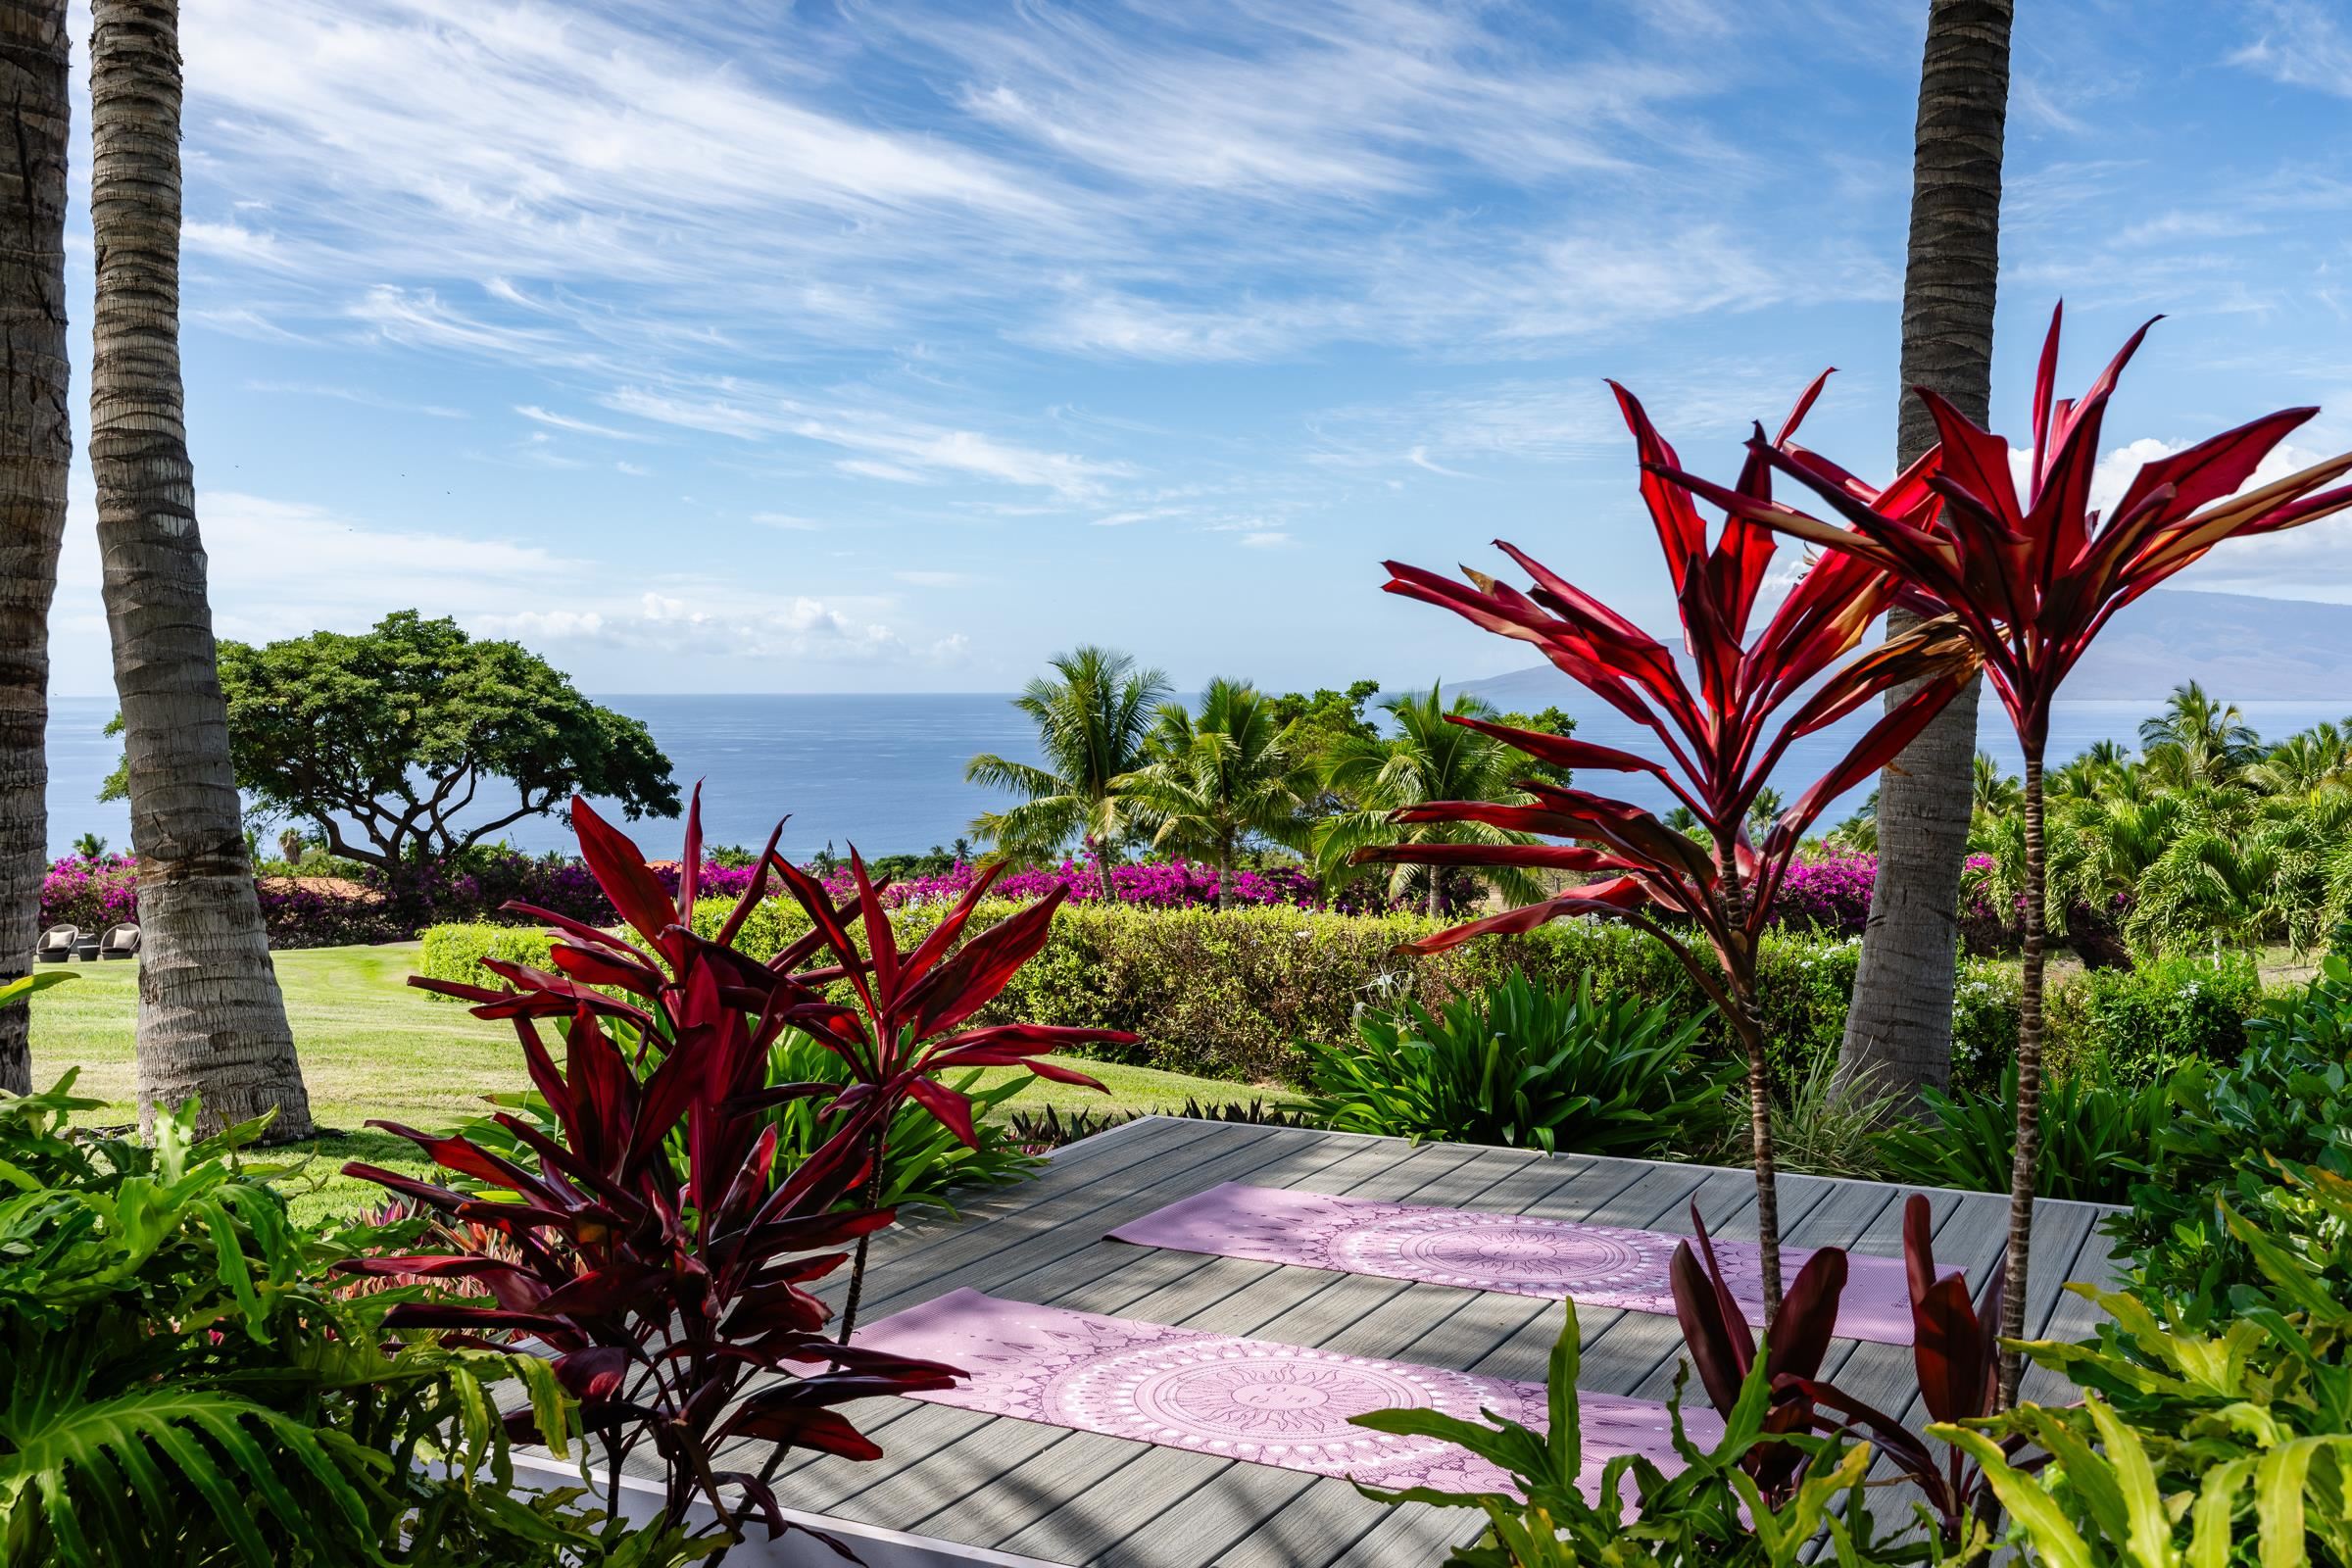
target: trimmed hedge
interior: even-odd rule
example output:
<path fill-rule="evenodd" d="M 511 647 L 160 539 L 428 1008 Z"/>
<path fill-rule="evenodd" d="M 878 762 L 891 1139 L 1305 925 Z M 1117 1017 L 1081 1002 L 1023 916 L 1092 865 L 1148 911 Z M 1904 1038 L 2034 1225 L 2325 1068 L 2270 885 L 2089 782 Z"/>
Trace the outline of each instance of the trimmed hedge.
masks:
<path fill-rule="evenodd" d="M 1413 1000 L 1433 1008 L 1520 965 L 1540 984 L 1564 989 L 1589 971 L 1597 994 L 1665 1002 L 1677 1018 L 1703 1012 L 1709 1050 L 1729 1054 L 1734 1042 L 1670 953 L 1649 935 L 1619 924 L 1580 918 L 1421 958 L 1396 955 L 1397 945 L 1441 929 L 1445 922 L 1414 914 L 1347 915 L 1283 907 L 1161 909 L 1071 904 L 1057 913 L 1051 939 L 981 1019 L 1119 1028 L 1141 1035 L 1139 1045 L 1106 1055 L 1193 1075 L 1291 1086 L 1301 1081 L 1305 1061 L 1297 1042 L 1338 1044 L 1351 1037 L 1356 1009 Z M 2188 1056 L 2230 1063 L 2245 1049 L 2243 1022 L 2262 999 L 2252 962 L 2174 959 L 2132 970 L 2068 973 L 2053 980 L 2048 1006 L 2052 1069 L 2104 1062 L 2129 1079 Z M 1759 956 L 1760 1008 L 1778 1079 L 1793 1084 L 1817 1058 L 1839 1048 L 1860 943 L 1772 930 Z M 2018 1036 L 2019 981 L 2013 966 L 1996 960 L 1963 959 L 1955 1004 L 1954 1081 L 1979 1090 L 1996 1085 Z M 478 962 L 485 956 L 544 966 L 548 939 L 531 928 L 462 923 L 424 932 L 422 972 L 437 978 L 498 983 Z M 798 907 L 769 899 L 747 921 L 737 945 L 764 958 L 808 930 Z M 948 906 L 921 903 L 893 912 L 903 941 L 920 940 Z M 695 929 L 713 936 L 732 903 L 705 899 L 695 909 Z M 982 925 L 1013 912 L 1015 902 L 990 900 L 976 915 Z"/>
<path fill-rule="evenodd" d="M 982 1018 L 1121 1028 L 1143 1039 L 1108 1055 L 1188 1074 L 1287 1086 L 1300 1082 L 1304 1064 L 1298 1041 L 1336 1044 L 1351 1038 L 1356 1009 L 1412 1000 L 1433 1007 L 1522 965 L 1538 983 L 1562 989 L 1589 971 L 1597 994 L 1666 1003 L 1676 1017 L 1703 1014 L 1709 1050 L 1729 1054 L 1733 1042 L 1670 954 L 1648 935 L 1592 919 L 1560 921 L 1521 936 L 1479 941 L 1426 959 L 1396 955 L 1397 944 L 1439 930 L 1441 922 L 1413 914 L 1345 915 L 1287 908 L 1169 909 L 1065 905 L 1046 946 Z M 2127 1065 L 2158 1053 L 2232 1060 L 2244 1043 L 2238 1006 L 2252 1010 L 2251 974 L 2203 966 L 2203 980 L 2166 968 L 2065 977 L 2052 991 L 2053 1060 L 2108 1054 Z M 1770 932 L 1760 959 L 1761 1010 L 1778 1077 L 1793 1083 L 1817 1057 L 1838 1050 L 1854 976 L 1859 941 Z M 1994 1084 L 2017 1037 L 2018 983 L 2013 968 L 1993 960 L 1964 959 L 1955 1010 L 1955 1076 L 1965 1087 Z M 433 927 L 424 934 L 423 972 L 434 977 L 496 984 L 478 962 L 485 956 L 544 965 L 548 941 L 529 928 L 470 924 Z M 806 919 L 790 904 L 770 899 L 755 911 L 737 940 L 747 953 L 767 956 L 806 931 Z M 946 907 L 924 903 L 893 913 L 903 941 L 920 940 Z M 706 899 L 694 912 L 696 929 L 713 935 L 730 904 Z M 977 918 L 993 922 L 1018 906 L 991 900 Z"/>

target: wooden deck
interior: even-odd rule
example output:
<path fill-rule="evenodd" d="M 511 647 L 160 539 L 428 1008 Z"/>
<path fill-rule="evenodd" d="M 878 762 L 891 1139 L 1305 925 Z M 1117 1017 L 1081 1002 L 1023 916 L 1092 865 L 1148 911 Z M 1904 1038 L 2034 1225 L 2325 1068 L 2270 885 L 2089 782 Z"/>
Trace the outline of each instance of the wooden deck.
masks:
<path fill-rule="evenodd" d="M 1526 1380 L 1540 1380 L 1560 1320 L 1558 1305 L 1533 1298 L 1152 1250 L 1102 1240 L 1108 1229 L 1226 1180 L 1685 1233 L 1693 1198 L 1713 1233 L 1753 1239 L 1753 1176 L 1744 1170 L 1519 1152 L 1155 1117 L 1128 1124 L 1064 1150 L 1038 1180 L 974 1200 L 958 1219 L 912 1224 L 878 1238 L 860 1319 L 869 1322 L 962 1286 L 1035 1302 Z M 906 1399 L 876 1399 L 847 1410 L 887 1451 L 869 1464 L 815 1457 L 785 1465 L 775 1488 L 787 1507 L 1080 1568 L 1313 1568 L 1434 1563 L 1478 1530 L 1474 1513 L 1369 1502 L 1345 1482 Z M 1785 1242 L 1898 1256 L 1902 1189 L 1878 1183 L 1784 1176 L 1781 1197 Z M 2085 1333 L 2093 1309 L 2059 1288 L 2062 1280 L 2110 1278 L 2097 1206 L 2051 1200 L 2039 1206 L 2028 1322 L 2035 1335 Z M 1585 1308 L 1582 1387 L 1662 1399 L 1670 1393 L 1681 1338 L 1670 1316 Z M 1981 1284 L 2003 1237 L 2004 1198 L 1936 1192 L 1937 1260 Z M 1838 1341 L 1826 1375 L 1885 1409 L 1911 1388 L 1908 1348 Z"/>

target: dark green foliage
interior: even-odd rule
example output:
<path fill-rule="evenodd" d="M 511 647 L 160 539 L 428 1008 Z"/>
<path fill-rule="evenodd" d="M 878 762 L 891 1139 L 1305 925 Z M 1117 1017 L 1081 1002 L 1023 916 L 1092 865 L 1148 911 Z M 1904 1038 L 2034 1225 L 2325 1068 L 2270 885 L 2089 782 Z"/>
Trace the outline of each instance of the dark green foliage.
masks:
<path fill-rule="evenodd" d="M 2260 1008 L 2263 991 L 2251 955 L 2231 955 L 2219 963 L 2202 956 L 2159 958 L 2134 968 L 2089 971 L 2053 990 L 2048 1005 L 2054 1035 L 2050 1060 L 2054 1067 L 2100 1063 L 2120 1079 L 2139 1083 L 2164 1076 L 2180 1063 L 2192 1059 L 2228 1064 L 2235 1060 L 2248 1043 L 2244 1020 Z"/>
<path fill-rule="evenodd" d="M 2165 1084 L 2132 1086 L 2098 1073 L 2060 1074 L 2046 1077 L 2039 1105 L 2040 1147 L 2036 1189 L 2041 1197 L 2119 1203 L 2145 1174 L 2159 1133 L 2173 1114 Z M 2017 1074 L 2013 1064 L 2003 1075 L 1997 1092 L 1925 1090 L 1926 1115 L 1917 1122 L 1890 1127 L 1875 1139 L 1882 1159 L 1893 1180 L 1908 1184 L 1985 1192 L 2007 1192 L 2015 1147 Z"/>
<path fill-rule="evenodd" d="M 1631 997 L 1597 998 L 1590 973 L 1562 992 L 1540 988 L 1518 969 L 1481 993 L 1448 1003 L 1434 1011 L 1414 1002 L 1396 1011 L 1367 1012 L 1353 1044 L 1308 1046 L 1310 1109 L 1338 1131 L 1629 1156 L 1712 1145 L 1721 1135 L 1732 1066 L 1702 1066 L 1692 1054 L 1701 1027 L 1695 1017 L 1677 1023 L 1666 1008 Z"/>
<path fill-rule="evenodd" d="M 257 1122 L 197 1142 L 194 1106 L 158 1120 L 152 1144 L 71 1132 L 68 1119 L 103 1102 L 72 1096 L 72 1072 L 49 1094 L 0 1101 L 0 1559 L 10 1563 L 317 1565 L 386 1562 L 526 1565 L 605 1561 L 588 1521 L 511 1497 L 507 1438 L 490 1386 L 522 1379 L 542 1433 L 564 1447 L 567 1408 L 543 1361 L 390 1333 L 385 1314 L 425 1288 L 353 1295 L 329 1282 L 328 1269 L 373 1246 L 414 1240 L 420 1225 L 311 1235 L 294 1228 L 266 1169 L 242 1165 L 237 1152 L 261 1131 Z"/>
<path fill-rule="evenodd" d="M 2224 1223 L 2216 1203 L 2225 1198 L 2257 1227 L 2309 1230 L 2312 1265 L 2338 1294 L 2352 1298 L 2352 1227 L 2302 1226 L 2293 1212 L 2297 1202 L 2279 1180 L 2276 1161 L 2352 1177 L 2352 959 L 2330 953 L 2313 983 L 2274 1000 L 2245 1026 L 2251 1043 L 2239 1058 L 2227 1066 L 2192 1060 L 2171 1080 L 2169 1117 L 2158 1137 L 2149 1179 L 2132 1191 L 2132 1211 L 2110 1226 L 2134 1258 L 2143 1285 L 2219 1307 L 2235 1288 L 2258 1280 L 2250 1253 Z"/>
<path fill-rule="evenodd" d="M 1598 1503 L 1589 1501 L 1578 1484 L 1585 1463 L 1578 1399 L 1579 1328 L 1572 1301 L 1548 1366 L 1549 1410 L 1544 1433 L 1489 1412 L 1486 1422 L 1470 1422 L 1430 1409 L 1388 1409 L 1353 1418 L 1374 1432 L 1445 1440 L 1508 1472 L 1519 1494 L 1454 1494 L 1417 1488 L 1395 1494 L 1359 1489 L 1379 1500 L 1483 1510 L 1490 1524 L 1485 1540 L 1456 1549 L 1446 1561 L 1454 1568 L 1792 1568 L 1827 1539 L 1821 1559 L 1857 1567 L 1926 1560 L 1926 1546 L 1897 1544 L 1878 1534 L 1864 1483 L 1871 1452 L 1867 1445 L 1844 1446 L 1838 1438 L 1764 1435 L 1773 1393 L 1764 1359 L 1757 1358 L 1713 1450 L 1703 1450 L 1685 1434 L 1681 1417 L 1683 1380 L 1679 1375 L 1672 1400 L 1673 1441 L 1685 1466 L 1671 1478 L 1647 1458 L 1627 1454 L 1608 1459 L 1597 1480 Z M 1742 1467 L 1751 1449 L 1790 1444 L 1807 1450 L 1806 1473 L 1784 1503 L 1770 1504 Z"/>
<path fill-rule="evenodd" d="M 324 848 L 396 877 L 413 861 L 442 862 L 527 815 L 553 812 L 575 792 L 617 803 L 626 816 L 675 816 L 681 805 L 668 766 L 643 723 L 582 698 L 564 674 L 515 642 L 469 639 L 454 622 L 404 610 L 359 635 L 323 631 L 259 646 L 223 641 L 218 650 L 237 783 L 259 811 L 311 823 Z M 466 811 L 476 798 L 500 798 L 511 788 L 519 798 L 515 808 L 491 814 Z"/>
<path fill-rule="evenodd" d="M 1156 1114 L 1249 1126 L 1321 1128 L 1321 1121 L 1298 1107 L 1268 1103 L 1261 1098 L 1242 1102 L 1219 1102 L 1205 1106 L 1197 1099 L 1189 1097 L 1181 1110 L 1135 1112 L 1084 1109 L 1065 1112 L 1049 1103 L 1037 1110 L 1015 1109 L 1006 1121 L 1013 1144 L 1034 1153 L 1058 1149 L 1143 1116 Z"/>

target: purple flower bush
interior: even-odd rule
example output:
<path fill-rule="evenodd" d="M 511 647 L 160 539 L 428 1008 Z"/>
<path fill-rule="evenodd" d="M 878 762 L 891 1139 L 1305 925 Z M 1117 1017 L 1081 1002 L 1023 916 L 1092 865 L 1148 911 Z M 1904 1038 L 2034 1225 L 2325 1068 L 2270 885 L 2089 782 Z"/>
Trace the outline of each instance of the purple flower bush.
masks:
<path fill-rule="evenodd" d="M 1156 861 L 1114 866 L 1111 871 L 1112 887 L 1120 904 L 1156 908 L 1213 906 L 1218 903 L 1219 879 L 1214 867 L 1176 861 Z M 1071 902 L 1100 902 L 1102 892 L 1100 871 L 1092 864 L 1066 859 L 1059 866 L 1027 870 L 1003 876 L 995 885 L 995 895 L 1022 903 L 1066 887 Z M 1231 893 L 1236 905 L 1325 907 L 1316 880 L 1299 867 L 1282 866 L 1264 870 L 1246 869 L 1236 872 Z M 892 884 L 884 898 L 894 907 L 908 904 L 953 903 L 971 887 L 979 873 L 974 864 L 959 863 L 947 872 Z M 836 877 L 846 885 L 846 872 Z"/>
<path fill-rule="evenodd" d="M 40 896 L 40 925 L 44 930 L 54 925 L 73 924 L 86 930 L 101 930 L 114 924 L 136 920 L 135 862 L 128 855 L 109 854 L 91 859 L 76 856 L 55 861 L 46 872 Z"/>

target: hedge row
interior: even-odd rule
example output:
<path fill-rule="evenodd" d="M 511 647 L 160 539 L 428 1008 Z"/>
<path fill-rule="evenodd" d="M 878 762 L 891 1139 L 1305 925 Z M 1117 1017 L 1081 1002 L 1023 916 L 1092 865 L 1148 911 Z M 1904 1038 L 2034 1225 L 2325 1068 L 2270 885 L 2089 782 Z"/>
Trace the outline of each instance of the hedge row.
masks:
<path fill-rule="evenodd" d="M 1590 970 L 1599 991 L 1666 1000 L 1678 1012 L 1706 1013 L 1715 1048 L 1729 1052 L 1732 1043 L 1673 956 L 1649 935 L 1616 924 L 1575 919 L 1420 958 L 1398 956 L 1397 945 L 1438 929 L 1439 922 L 1413 914 L 1343 915 L 1285 908 L 1148 910 L 1125 906 L 1065 906 L 1047 945 L 983 1017 L 1125 1029 L 1143 1037 L 1119 1058 L 1200 1076 L 1283 1086 L 1297 1082 L 1300 1041 L 1337 1042 L 1349 1036 L 1357 1008 L 1413 999 L 1432 1005 L 1520 964 L 1542 983 L 1562 987 Z M 2073 976 L 2059 985 L 2051 1008 L 2061 1060 L 2099 1054 L 2136 1060 L 2156 1051 L 2234 1055 L 2243 1042 L 2236 1023 L 2252 1003 L 2252 973 L 2205 968 L 2186 979 L 2149 970 L 2161 989 L 2131 973 Z M 1858 941 L 1769 933 L 1761 963 L 1761 1010 L 1784 1082 L 1838 1047 L 1853 980 Z M 1955 1012 L 1956 1073 L 1966 1083 L 1995 1079 L 2017 1035 L 2017 986 L 2013 969 L 1995 962 L 1965 959 Z M 422 937 L 425 974 L 491 985 L 483 956 L 544 964 L 548 941 L 532 929 L 471 924 L 431 927 Z M 773 900 L 757 910 L 738 940 L 750 954 L 768 956 L 807 929 L 800 911 Z M 916 941 L 937 921 L 943 906 L 918 904 L 894 914 L 903 941 Z M 696 910 L 695 926 L 709 935 L 727 912 L 725 901 L 705 901 Z M 1000 919 L 1016 906 L 990 904 L 979 918 Z"/>

